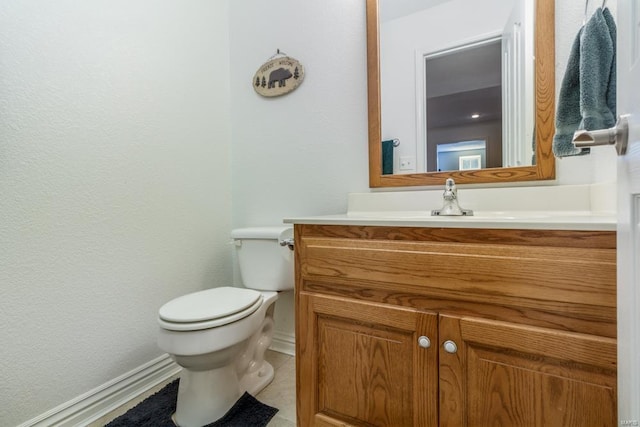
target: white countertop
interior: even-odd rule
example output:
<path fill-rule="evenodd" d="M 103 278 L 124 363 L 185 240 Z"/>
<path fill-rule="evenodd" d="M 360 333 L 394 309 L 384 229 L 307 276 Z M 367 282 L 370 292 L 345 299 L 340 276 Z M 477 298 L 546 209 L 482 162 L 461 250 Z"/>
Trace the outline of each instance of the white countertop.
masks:
<path fill-rule="evenodd" d="M 566 230 L 615 231 L 617 222 L 614 183 L 588 185 L 458 189 L 458 198 L 460 207 L 474 210 L 474 216 L 431 216 L 431 210 L 440 208 L 442 204 L 442 190 L 389 192 L 353 193 L 349 195 L 348 208 L 345 214 L 293 217 L 284 219 L 284 223 L 303 224 L 381 226 L 461 228 L 536 229 Z"/>
<path fill-rule="evenodd" d="M 536 212 L 505 212 L 504 217 L 495 212 L 488 213 L 476 212 L 474 216 L 453 217 L 449 216 L 432 216 L 428 213 L 407 211 L 399 212 L 388 211 L 381 215 L 377 216 L 372 213 L 359 214 L 355 213 L 287 218 L 283 221 L 286 223 L 301 224 L 378 226 L 449 228 L 531 229 L 565 230 L 616 231 L 616 216 L 608 214 L 594 214 L 590 212 L 566 212 L 558 213 Z"/>

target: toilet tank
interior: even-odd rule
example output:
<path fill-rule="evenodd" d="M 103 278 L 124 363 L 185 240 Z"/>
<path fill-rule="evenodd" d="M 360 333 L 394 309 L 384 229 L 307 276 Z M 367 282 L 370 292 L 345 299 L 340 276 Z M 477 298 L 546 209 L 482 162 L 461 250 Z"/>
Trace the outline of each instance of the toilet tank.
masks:
<path fill-rule="evenodd" d="M 293 239 L 293 227 L 289 226 L 257 227 L 236 229 L 232 231 L 231 236 L 235 244 L 240 273 L 244 286 L 250 289 L 276 291 L 292 290 L 294 286 L 294 252 L 287 246 L 281 246 L 280 242 L 287 239 Z"/>

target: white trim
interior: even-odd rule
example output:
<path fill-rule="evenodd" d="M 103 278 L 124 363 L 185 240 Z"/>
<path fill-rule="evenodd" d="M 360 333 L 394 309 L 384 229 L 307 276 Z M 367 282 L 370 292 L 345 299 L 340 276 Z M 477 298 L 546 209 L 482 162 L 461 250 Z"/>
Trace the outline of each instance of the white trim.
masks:
<path fill-rule="evenodd" d="M 427 133 L 426 126 L 426 77 L 424 59 L 428 52 L 423 49 L 416 49 L 415 54 L 415 83 L 416 89 L 415 94 L 416 110 L 416 173 L 422 173 L 427 172 L 426 151 L 426 147 L 427 143 L 426 138 Z"/>
<path fill-rule="evenodd" d="M 281 331 L 275 330 L 274 334 L 270 348 L 271 350 L 287 354 L 295 357 L 295 335 L 290 333 L 286 333 Z"/>
<path fill-rule="evenodd" d="M 98 419 L 157 385 L 177 374 L 182 369 L 165 354 L 86 393 L 18 426 L 19 427 L 71 426 L 86 425 Z"/>

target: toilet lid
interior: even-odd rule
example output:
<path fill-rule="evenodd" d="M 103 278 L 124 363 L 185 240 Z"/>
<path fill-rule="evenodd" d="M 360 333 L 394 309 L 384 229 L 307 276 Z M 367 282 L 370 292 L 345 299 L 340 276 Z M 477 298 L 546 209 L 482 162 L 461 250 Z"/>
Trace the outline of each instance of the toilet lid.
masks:
<path fill-rule="evenodd" d="M 259 291 L 244 288 L 226 287 L 219 287 L 193 293 L 176 298 L 163 305 L 159 311 L 159 318 L 165 322 L 178 323 L 186 323 L 205 322 L 229 317 L 252 308 L 245 316 L 252 312 L 259 306 L 258 302 L 263 297 Z"/>

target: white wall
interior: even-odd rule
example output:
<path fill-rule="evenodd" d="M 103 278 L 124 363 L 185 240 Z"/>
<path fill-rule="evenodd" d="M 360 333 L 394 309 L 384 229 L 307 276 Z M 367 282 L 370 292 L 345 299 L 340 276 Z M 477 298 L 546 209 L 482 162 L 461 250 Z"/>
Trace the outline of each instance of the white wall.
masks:
<path fill-rule="evenodd" d="M 367 107 L 365 2 L 357 0 L 286 0 L 263 2 L 248 0 L 232 0 L 230 4 L 230 30 L 233 160 L 233 225 L 238 226 L 280 224 L 285 217 L 345 212 L 348 192 L 368 191 Z M 298 89 L 282 97 L 264 99 L 254 91 L 252 78 L 256 70 L 275 53 L 277 48 L 300 61 L 305 68 L 305 79 Z M 293 337 L 293 299 L 291 293 L 281 296 L 276 305 L 276 329 L 287 336 Z"/>
<path fill-rule="evenodd" d="M 366 190 L 368 185 L 366 46 L 364 2 L 353 0 L 280 0 L 276 2 L 258 2 L 250 0 L 232 0 L 230 4 L 231 101 L 232 109 L 234 226 L 280 224 L 284 217 L 295 215 L 333 213 L 346 210 L 346 192 Z M 305 79 L 298 89 L 282 97 L 264 98 L 255 92 L 252 85 L 254 72 L 275 53 L 276 48 L 299 60 L 306 69 Z"/>
<path fill-rule="evenodd" d="M 156 316 L 159 305 L 177 295 L 231 280 L 229 234 L 231 226 L 230 139 L 227 2 L 223 1 L 101 0 L 86 2 L 60 0 L 53 2 L 29 1 L 0 3 L 0 332 L 0 426 L 14 426 L 88 391 L 162 354 L 156 345 Z"/>

